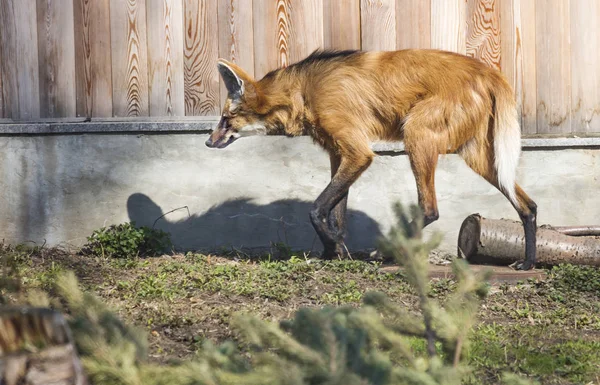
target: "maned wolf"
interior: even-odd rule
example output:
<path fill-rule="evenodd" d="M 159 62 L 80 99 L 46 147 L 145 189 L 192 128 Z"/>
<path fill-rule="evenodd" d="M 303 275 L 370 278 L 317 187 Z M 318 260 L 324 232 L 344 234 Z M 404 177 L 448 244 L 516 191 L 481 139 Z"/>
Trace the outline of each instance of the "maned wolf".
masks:
<path fill-rule="evenodd" d="M 272 71 L 259 80 L 255 80 L 234 63 L 219 58 L 218 68 L 229 93 L 219 123 L 206 142 L 207 147 L 224 148 L 240 137 L 252 135 L 309 135 L 330 154 L 331 181 L 315 202 L 310 214 L 311 221 L 324 246 L 323 259 L 343 254 L 345 226 L 345 215 L 349 188 L 370 165 L 375 155 L 370 146 L 373 141 L 403 141 L 418 188 L 418 202 L 424 214 L 425 227 L 439 218 L 434 182 L 434 176 L 439 154 L 458 153 L 470 167 L 506 196 L 518 213 L 523 223 L 526 242 L 525 261 L 517 267 L 527 271 L 536 265 L 536 203 L 514 182 L 521 149 L 521 137 L 515 102 L 511 88 L 501 73 L 476 59 L 447 51 L 407 49 L 393 52 L 345 51 L 316 51 L 306 58 L 289 66 Z"/>

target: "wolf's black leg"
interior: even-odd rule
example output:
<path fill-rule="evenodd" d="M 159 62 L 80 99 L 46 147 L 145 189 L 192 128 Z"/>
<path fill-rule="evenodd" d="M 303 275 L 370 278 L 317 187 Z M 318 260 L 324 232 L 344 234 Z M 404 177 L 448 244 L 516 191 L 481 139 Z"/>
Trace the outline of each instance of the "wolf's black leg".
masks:
<path fill-rule="evenodd" d="M 332 211 L 343 199 L 347 198 L 349 188 L 372 162 L 372 156 L 366 156 L 353 159 L 346 159 L 342 158 L 338 169 L 331 181 L 314 203 L 313 208 L 310 213 L 310 218 L 313 226 L 324 246 L 323 258 L 331 258 L 337 255 L 343 254 L 343 235 L 331 228 L 329 219 Z"/>

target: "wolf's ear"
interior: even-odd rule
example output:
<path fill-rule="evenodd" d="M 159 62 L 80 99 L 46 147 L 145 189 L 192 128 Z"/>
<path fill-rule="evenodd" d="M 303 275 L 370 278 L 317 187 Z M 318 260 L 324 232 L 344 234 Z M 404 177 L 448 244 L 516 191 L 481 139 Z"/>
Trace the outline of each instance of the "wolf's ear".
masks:
<path fill-rule="evenodd" d="M 232 66 L 227 61 L 223 59 L 219 59 L 217 64 L 219 72 L 222 78 L 230 96 L 233 99 L 241 99 L 244 92 L 244 82 L 238 74 L 234 70 Z"/>

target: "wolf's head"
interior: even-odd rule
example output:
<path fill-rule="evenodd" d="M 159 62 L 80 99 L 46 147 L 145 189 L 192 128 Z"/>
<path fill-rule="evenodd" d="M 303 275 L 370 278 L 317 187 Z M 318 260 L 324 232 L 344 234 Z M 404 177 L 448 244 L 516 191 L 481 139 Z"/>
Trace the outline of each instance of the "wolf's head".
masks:
<path fill-rule="evenodd" d="M 254 79 L 238 66 L 223 59 L 219 59 L 217 64 L 219 72 L 227 89 L 228 95 L 224 105 L 220 121 L 214 129 L 206 143 L 207 146 L 213 148 L 224 148 L 242 136 L 261 135 L 267 134 L 266 122 L 264 120 L 265 114 L 261 112 L 261 104 L 264 104 L 264 98 L 261 94 Z"/>

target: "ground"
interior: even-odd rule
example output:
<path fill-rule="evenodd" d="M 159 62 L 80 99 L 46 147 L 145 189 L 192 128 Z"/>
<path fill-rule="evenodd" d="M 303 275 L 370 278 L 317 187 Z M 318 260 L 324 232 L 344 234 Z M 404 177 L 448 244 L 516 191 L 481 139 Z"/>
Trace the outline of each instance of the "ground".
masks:
<path fill-rule="evenodd" d="M 151 346 L 150 359 L 160 364 L 171 359 L 191 357 L 205 339 L 219 342 L 234 338 L 228 326 L 232 313 L 251 312 L 269 320 L 284 320 L 300 307 L 348 304 L 359 305 L 364 292 L 373 290 L 384 291 L 397 303 L 415 310 L 417 302 L 401 271 L 382 267 L 379 263 L 351 260 L 325 262 L 299 256 L 278 260 L 264 258 L 252 259 L 239 255 L 214 256 L 189 253 L 150 258 L 112 259 L 85 256 L 54 249 L 21 250 L 4 248 L 2 253 L 12 255 L 10 275 L 20 277 L 24 288 L 50 288 L 56 273 L 66 269 L 74 270 L 85 288 L 103 299 L 125 320 L 147 329 Z M 468 363 L 476 370 L 469 383 L 494 384 L 500 373 L 507 369 L 536 379 L 544 384 L 600 384 L 600 270 L 591 268 L 562 266 L 545 272 L 540 277 L 517 283 L 494 283 L 480 310 L 478 323 L 473 331 Z M 443 301 L 455 283 L 450 278 L 433 278 L 431 282 L 431 295 Z M 10 302 L 13 297 L 0 290 L 0 299 Z M 424 350 L 423 344 L 415 342 L 413 349 Z"/>

